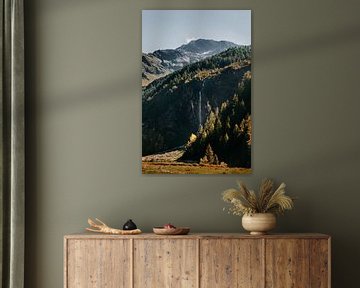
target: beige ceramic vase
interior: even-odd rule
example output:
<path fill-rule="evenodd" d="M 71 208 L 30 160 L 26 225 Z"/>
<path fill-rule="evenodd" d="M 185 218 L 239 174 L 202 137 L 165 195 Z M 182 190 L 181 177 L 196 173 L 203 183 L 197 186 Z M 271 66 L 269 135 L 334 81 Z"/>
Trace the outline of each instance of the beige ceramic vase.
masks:
<path fill-rule="evenodd" d="M 245 230 L 249 231 L 251 235 L 262 235 L 275 228 L 276 224 L 276 218 L 274 214 L 270 213 L 254 213 L 256 214 L 248 215 L 243 215 L 242 220 L 242 225 Z"/>

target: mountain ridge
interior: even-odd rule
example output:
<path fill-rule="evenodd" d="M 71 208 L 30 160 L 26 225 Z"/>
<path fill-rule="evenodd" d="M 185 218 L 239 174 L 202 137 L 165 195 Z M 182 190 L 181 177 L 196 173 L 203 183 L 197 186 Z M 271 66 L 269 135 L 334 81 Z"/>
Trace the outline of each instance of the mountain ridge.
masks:
<path fill-rule="evenodd" d="M 193 40 L 174 49 L 159 49 L 149 53 L 142 53 L 142 86 L 145 87 L 153 81 L 159 78 L 163 77 L 188 65 L 202 60 L 222 52 L 230 48 L 236 47 L 240 47 L 240 45 L 224 40 L 219 41 L 210 39 L 204 39 L 200 38 L 200 39 Z"/>

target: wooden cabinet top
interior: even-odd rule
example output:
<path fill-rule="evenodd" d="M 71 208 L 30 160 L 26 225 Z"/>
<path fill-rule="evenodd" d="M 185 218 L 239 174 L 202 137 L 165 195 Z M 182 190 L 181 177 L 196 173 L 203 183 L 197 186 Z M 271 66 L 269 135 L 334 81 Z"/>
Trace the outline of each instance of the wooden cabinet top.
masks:
<path fill-rule="evenodd" d="M 222 239 L 328 239 L 331 237 L 328 235 L 317 233 L 295 233 L 279 234 L 255 235 L 251 235 L 243 233 L 191 233 L 187 235 L 157 235 L 153 233 L 144 233 L 137 235 L 113 235 L 93 233 L 88 233 L 84 233 L 70 234 L 63 237 L 66 239 L 164 239 L 164 238 L 168 239 L 172 238 L 177 239 L 207 239 L 211 238 Z"/>

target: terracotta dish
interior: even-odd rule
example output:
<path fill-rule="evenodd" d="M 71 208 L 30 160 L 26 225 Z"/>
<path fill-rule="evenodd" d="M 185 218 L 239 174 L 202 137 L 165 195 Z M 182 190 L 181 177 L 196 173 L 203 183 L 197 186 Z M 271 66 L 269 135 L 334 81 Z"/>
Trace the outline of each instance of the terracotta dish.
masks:
<path fill-rule="evenodd" d="M 158 235 L 185 235 L 189 233 L 190 229 L 189 227 L 185 227 L 169 228 L 158 227 L 154 227 L 153 230 L 154 233 Z"/>

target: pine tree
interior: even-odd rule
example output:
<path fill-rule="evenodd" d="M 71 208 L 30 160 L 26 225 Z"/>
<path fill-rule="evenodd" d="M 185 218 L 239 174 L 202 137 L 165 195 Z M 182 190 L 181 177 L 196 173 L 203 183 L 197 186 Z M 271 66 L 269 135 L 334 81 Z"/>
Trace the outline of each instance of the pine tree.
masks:
<path fill-rule="evenodd" d="M 209 143 L 206 149 L 204 157 L 200 159 L 200 163 L 203 164 L 213 164 L 217 165 L 219 164 L 219 160 L 217 156 L 214 152 L 210 144 Z"/>

